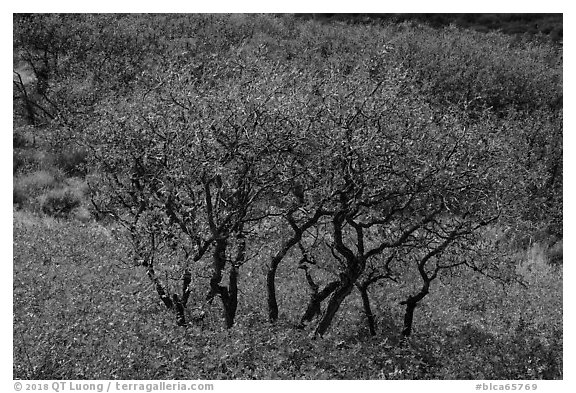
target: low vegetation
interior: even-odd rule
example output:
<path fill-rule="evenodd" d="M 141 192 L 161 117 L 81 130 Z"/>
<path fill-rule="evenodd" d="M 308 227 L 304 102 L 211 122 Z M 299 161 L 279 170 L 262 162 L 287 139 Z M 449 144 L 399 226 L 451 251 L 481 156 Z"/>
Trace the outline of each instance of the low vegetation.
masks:
<path fill-rule="evenodd" d="M 422 23 L 437 28 L 442 28 L 451 25 L 486 33 L 487 32 L 496 31 L 522 39 L 523 36 L 531 40 L 550 40 L 561 44 L 563 37 L 563 14 L 536 14 L 532 13 L 516 14 L 512 13 L 500 14 L 495 13 L 489 14 L 484 13 L 462 14 L 457 13 L 443 14 L 439 13 L 423 14 L 414 13 L 404 14 L 296 14 L 302 18 L 312 18 L 319 21 L 332 21 L 337 20 L 355 23 L 380 23 L 384 21 Z"/>
<path fill-rule="evenodd" d="M 398 286 L 389 283 L 374 291 L 374 310 L 379 326 L 377 336 L 371 336 L 365 322 L 359 294 L 352 293 L 330 335 L 321 340 L 311 340 L 309 330 L 296 329 L 306 298 L 306 279 L 287 267 L 279 274 L 283 283 L 278 296 L 282 310 L 279 324 L 269 324 L 261 287 L 265 285 L 262 269 L 263 260 L 255 260 L 245 267 L 239 282 L 243 290 L 235 327 L 227 330 L 219 322 L 218 304 L 205 304 L 203 288 L 196 288 L 190 303 L 190 324 L 185 328 L 179 327 L 155 296 L 154 290 L 145 277 L 126 262 L 129 245 L 123 243 L 114 227 L 58 220 L 23 212 L 15 212 L 14 241 L 14 377 L 29 379 L 141 379 L 144 373 L 148 379 L 413 379 L 556 379 L 562 376 L 562 325 L 561 272 L 549 265 L 538 246 L 518 257 L 518 269 L 526 284 L 502 285 L 484 277 L 463 274 L 442 278 L 418 311 L 413 339 L 400 341 L 403 307 L 398 304 L 405 292 Z"/>

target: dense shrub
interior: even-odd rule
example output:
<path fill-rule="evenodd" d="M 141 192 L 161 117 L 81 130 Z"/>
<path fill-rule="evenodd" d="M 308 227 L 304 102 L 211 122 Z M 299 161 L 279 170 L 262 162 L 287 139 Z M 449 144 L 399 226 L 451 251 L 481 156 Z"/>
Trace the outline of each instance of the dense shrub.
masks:
<path fill-rule="evenodd" d="M 19 188 L 13 187 L 13 204 L 17 207 L 21 207 L 25 205 L 28 200 L 28 197 L 23 189 Z"/>
<path fill-rule="evenodd" d="M 511 38 L 496 34 L 486 34 L 463 31 L 452 28 L 437 30 L 426 28 L 406 30 L 395 38 L 397 56 L 402 59 L 409 72 L 414 75 L 414 82 L 421 86 L 426 97 L 441 105 L 456 104 L 473 113 L 478 111 L 489 110 L 499 114 L 504 114 L 509 111 L 530 111 L 543 110 L 554 112 L 562 109 L 562 57 L 557 55 L 557 49 L 544 44 L 528 43 L 521 45 L 513 45 Z"/>
<path fill-rule="evenodd" d="M 27 147 L 29 145 L 29 141 L 22 133 L 18 132 L 15 130 L 13 134 L 13 148 L 15 149 Z"/>
<path fill-rule="evenodd" d="M 15 150 L 13 153 L 13 172 L 14 176 L 17 173 L 30 168 L 30 155 L 25 152 Z"/>
<path fill-rule="evenodd" d="M 473 29 L 477 31 L 499 31 L 509 34 L 529 34 L 532 40 L 539 40 L 538 34 L 542 34 L 549 35 L 551 40 L 556 42 L 562 39 L 563 26 L 562 25 L 562 14 L 463 14 L 452 13 L 454 14 L 401 14 L 381 15 L 382 18 L 391 19 L 400 21 L 407 20 L 413 20 L 428 24 L 438 28 L 454 25 Z"/>
<path fill-rule="evenodd" d="M 88 193 L 87 185 L 81 179 L 66 179 L 63 174 L 57 171 L 51 171 L 41 170 L 16 177 L 14 181 L 13 190 L 13 203 L 19 208 L 25 208 L 31 211 L 42 212 L 53 216 L 62 217 L 69 217 L 72 212 L 74 216 L 83 221 L 87 220 L 91 215 L 90 211 L 86 208 L 87 204 L 86 197 Z M 81 205 L 82 209 L 78 210 Z"/>
<path fill-rule="evenodd" d="M 30 171 L 34 168 L 35 161 L 34 158 L 34 141 L 30 134 L 31 131 L 26 127 L 15 127 L 13 133 L 13 173 L 16 174 L 17 172 Z"/>
<path fill-rule="evenodd" d="M 82 176 L 82 177 L 86 175 L 87 168 L 86 168 L 88 152 L 85 150 L 79 150 L 62 150 L 56 153 L 55 158 L 55 165 L 63 171 L 66 175 L 71 176 Z"/>
<path fill-rule="evenodd" d="M 57 178 L 52 172 L 42 170 L 40 171 L 32 172 L 15 178 L 13 186 L 15 193 L 19 195 L 18 199 L 22 202 L 35 199 L 42 194 L 54 188 L 59 183 Z"/>
<path fill-rule="evenodd" d="M 41 202 L 41 208 L 44 213 L 56 217 L 68 217 L 72 210 L 81 205 L 81 199 L 72 189 L 55 189 L 43 196 Z"/>

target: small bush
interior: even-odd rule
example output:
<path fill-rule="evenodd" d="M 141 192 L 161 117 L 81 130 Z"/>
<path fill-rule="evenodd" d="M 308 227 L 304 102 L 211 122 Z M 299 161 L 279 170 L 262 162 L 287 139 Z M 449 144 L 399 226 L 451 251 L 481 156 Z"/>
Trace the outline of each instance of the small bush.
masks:
<path fill-rule="evenodd" d="M 13 148 L 15 149 L 20 148 L 24 148 L 28 146 L 29 142 L 28 140 L 22 133 L 14 131 L 13 136 Z"/>
<path fill-rule="evenodd" d="M 551 246 L 550 246 L 548 250 L 548 261 L 550 265 L 555 266 L 562 265 L 563 263 L 563 242 L 564 241 L 560 240 Z"/>
<path fill-rule="evenodd" d="M 54 217 L 68 217 L 73 210 L 81 205 L 81 197 L 71 189 L 57 189 L 49 192 L 43 199 L 41 206 L 43 212 Z"/>
<path fill-rule="evenodd" d="M 14 150 L 13 155 L 13 174 L 24 171 L 31 166 L 32 161 L 30 155 L 27 151 L 18 149 L 19 150 Z"/>
<path fill-rule="evenodd" d="M 13 153 L 13 173 L 27 173 L 35 171 L 55 171 L 54 164 L 54 157 L 50 154 L 40 150 L 32 149 L 15 149 Z"/>
<path fill-rule="evenodd" d="M 55 159 L 53 155 L 45 151 L 39 150 L 34 150 L 32 156 L 33 161 L 37 168 L 44 170 L 49 170 L 53 172 L 57 170 L 54 168 L 55 164 L 54 161 Z"/>
<path fill-rule="evenodd" d="M 17 188 L 13 188 L 13 204 L 20 208 L 26 204 L 28 200 L 28 198 L 26 194 L 23 189 Z"/>
<path fill-rule="evenodd" d="M 55 176 L 50 172 L 43 170 L 37 171 L 15 179 L 14 186 L 15 188 L 19 188 L 27 191 L 31 193 L 35 193 L 44 190 L 54 188 L 56 184 L 57 180 Z"/>
<path fill-rule="evenodd" d="M 86 150 L 68 150 L 56 154 L 55 161 L 56 166 L 61 169 L 69 176 L 79 176 L 84 177 L 86 174 L 86 166 L 87 158 L 88 154 Z"/>
<path fill-rule="evenodd" d="M 20 209 L 26 209 L 30 211 L 43 212 L 51 216 L 60 217 L 72 217 L 83 222 L 89 221 L 92 217 L 92 212 L 82 204 L 89 191 L 86 182 L 77 178 L 65 178 L 61 172 L 52 168 L 52 171 L 42 170 L 16 177 L 14 181 L 13 192 L 13 204 Z"/>
<path fill-rule="evenodd" d="M 19 208 L 23 208 L 31 204 L 40 196 L 49 190 L 55 188 L 58 182 L 56 178 L 51 172 L 41 170 L 43 171 L 37 171 L 14 179 L 13 190 L 13 203 L 17 205 Z"/>
<path fill-rule="evenodd" d="M 37 129 L 32 126 L 26 125 L 15 126 L 13 130 L 13 147 L 14 149 L 34 147 L 36 140 L 35 135 L 36 137 Z"/>
<path fill-rule="evenodd" d="M 83 222 L 87 222 L 91 220 L 92 216 L 90 210 L 83 206 L 79 206 L 72 211 L 71 216 L 78 221 Z"/>

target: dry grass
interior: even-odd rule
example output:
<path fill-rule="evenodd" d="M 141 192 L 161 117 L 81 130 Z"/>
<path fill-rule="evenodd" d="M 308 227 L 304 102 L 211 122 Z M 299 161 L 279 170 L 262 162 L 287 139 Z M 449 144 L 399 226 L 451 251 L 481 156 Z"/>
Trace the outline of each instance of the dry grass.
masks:
<path fill-rule="evenodd" d="M 281 304 L 281 320 L 274 327 L 267 322 L 263 286 L 264 259 L 259 258 L 242 267 L 239 312 L 234 329 L 223 330 L 218 302 L 203 308 L 204 316 L 191 321 L 187 328 L 177 327 L 173 316 L 163 308 L 143 271 L 130 264 L 130 249 L 118 231 L 95 223 L 82 223 L 17 211 L 14 216 L 14 378 L 45 379 L 231 379 L 239 378 L 284 379 L 562 379 L 562 272 L 547 265 L 541 249 L 531 249 L 519 267 L 525 276 L 528 286 L 512 285 L 505 286 L 464 272 L 458 277 L 444 277 L 417 312 L 414 336 L 405 345 L 394 339 L 393 326 L 401 324 L 402 310 L 397 301 L 404 293 L 392 283 L 371 292 L 380 329 L 374 339 L 367 334 L 356 292 L 346 300 L 330 333 L 323 340 L 310 340 L 309 331 L 293 328 L 304 307 L 305 289 L 300 275 L 289 274 L 294 261 L 286 261 L 278 281 L 279 294 L 293 294 Z M 193 314 L 204 299 L 209 280 L 200 276 L 194 277 L 194 289 L 188 312 Z"/>

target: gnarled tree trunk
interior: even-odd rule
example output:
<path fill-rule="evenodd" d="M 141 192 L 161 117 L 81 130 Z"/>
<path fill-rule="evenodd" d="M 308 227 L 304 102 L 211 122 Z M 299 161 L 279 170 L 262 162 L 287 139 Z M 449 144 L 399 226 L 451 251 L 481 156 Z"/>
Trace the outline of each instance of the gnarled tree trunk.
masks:
<path fill-rule="evenodd" d="M 341 304 L 344 300 L 352 291 L 354 286 L 354 281 L 347 279 L 340 282 L 330 298 L 326 308 L 315 330 L 315 335 L 322 337 L 331 325 L 333 319 Z"/>
<path fill-rule="evenodd" d="M 305 312 L 302 317 L 300 321 L 300 327 L 304 327 L 307 322 L 311 322 L 315 316 L 321 314 L 321 303 L 331 294 L 335 291 L 339 284 L 339 281 L 334 281 L 328 284 L 320 291 L 318 291 L 319 287 L 313 280 L 307 269 L 306 271 L 306 275 L 308 283 L 311 289 L 310 298 Z"/>
<path fill-rule="evenodd" d="M 401 305 L 406 305 L 404 320 L 404 326 L 402 332 L 403 337 L 407 337 L 411 335 L 413 322 L 414 311 L 417 305 L 429 292 L 430 279 L 424 282 L 424 283 L 420 291 L 416 295 L 408 297 L 405 301 L 400 302 Z"/>
<path fill-rule="evenodd" d="M 296 245 L 302 238 L 304 232 L 315 224 L 326 212 L 321 209 L 318 209 L 315 214 L 311 217 L 299 228 L 291 216 L 297 208 L 296 204 L 287 215 L 289 223 L 294 231 L 292 237 L 283 243 L 281 249 L 275 254 L 270 263 L 267 273 L 267 297 L 269 321 L 274 323 L 278 318 L 278 306 L 277 302 L 275 280 L 278 266 L 283 259 L 292 247 Z"/>
<path fill-rule="evenodd" d="M 215 240 L 215 246 L 213 254 L 213 273 L 210 282 L 211 290 L 207 297 L 210 301 L 214 296 L 219 295 L 221 299 L 225 324 L 226 328 L 230 328 L 234 325 L 234 320 L 237 304 L 237 279 L 238 271 L 236 266 L 231 267 L 229 278 L 229 287 L 221 286 L 222 277 L 226 262 L 227 237 L 222 237 Z"/>

